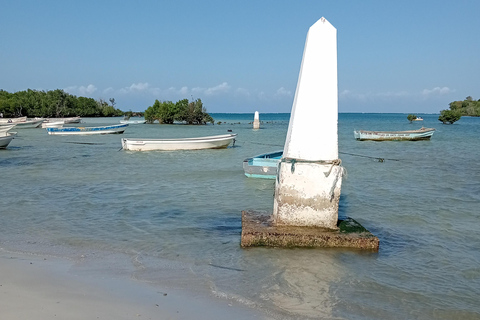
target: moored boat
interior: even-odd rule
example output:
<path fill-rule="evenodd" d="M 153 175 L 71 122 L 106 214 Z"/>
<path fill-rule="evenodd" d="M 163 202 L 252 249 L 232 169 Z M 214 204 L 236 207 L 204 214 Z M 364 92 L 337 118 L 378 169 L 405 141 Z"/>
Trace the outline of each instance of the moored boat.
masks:
<path fill-rule="evenodd" d="M 0 124 L 13 123 L 25 122 L 27 119 L 27 117 L 25 115 L 24 117 L 12 118 L 0 118 Z"/>
<path fill-rule="evenodd" d="M 40 127 L 42 124 L 44 120 L 45 119 L 27 119 L 27 120 L 15 123 L 17 129 L 36 128 Z"/>
<path fill-rule="evenodd" d="M 354 136 L 356 140 L 365 141 L 363 140 L 382 141 L 409 141 L 426 140 L 430 139 L 433 134 L 435 130 L 434 128 L 425 128 L 421 127 L 423 128 L 417 130 L 397 131 L 370 131 L 362 130 L 354 131 Z"/>
<path fill-rule="evenodd" d="M 75 117 L 63 118 L 64 123 L 79 123 L 81 122 L 81 118 L 79 116 Z M 63 119 L 58 119 L 61 120 Z"/>
<path fill-rule="evenodd" d="M 120 120 L 120 123 L 127 124 L 145 124 L 146 122 L 146 120 Z"/>
<path fill-rule="evenodd" d="M 0 148 L 2 149 L 6 148 L 9 144 L 14 138 L 16 134 L 16 132 L 0 132 Z"/>
<path fill-rule="evenodd" d="M 214 149 L 226 148 L 231 143 L 235 141 L 237 134 L 228 134 L 224 135 L 210 136 L 204 137 L 169 139 L 144 139 L 122 138 L 122 146 L 124 150 L 139 151 L 164 151 L 187 150 Z"/>
<path fill-rule="evenodd" d="M 0 136 L 1 136 L 5 135 L 7 131 L 11 130 L 12 128 L 16 126 L 16 124 L 0 124 Z"/>
<path fill-rule="evenodd" d="M 81 135 L 104 134 L 120 134 L 124 132 L 128 126 L 128 124 L 120 124 L 118 125 L 113 125 L 97 127 L 52 127 L 46 128 L 48 134 L 53 135 Z"/>
<path fill-rule="evenodd" d="M 42 128 L 51 128 L 55 127 L 58 128 L 63 127 L 64 123 L 64 121 L 47 121 L 42 123 Z"/>
<path fill-rule="evenodd" d="M 243 162 L 243 168 L 246 176 L 249 177 L 256 178 L 275 179 L 277 175 L 277 167 L 280 160 L 283 154 L 283 150 L 279 150 L 274 152 L 262 154 L 249 158 L 245 159 Z"/>

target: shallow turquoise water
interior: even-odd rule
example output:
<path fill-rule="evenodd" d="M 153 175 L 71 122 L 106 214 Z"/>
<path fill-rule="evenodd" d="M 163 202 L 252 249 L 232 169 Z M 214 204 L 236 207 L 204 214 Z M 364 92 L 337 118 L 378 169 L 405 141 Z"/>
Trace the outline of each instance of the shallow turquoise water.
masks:
<path fill-rule="evenodd" d="M 53 255 L 75 259 L 78 270 L 93 269 L 130 277 L 158 285 L 211 293 L 249 305 L 277 319 L 480 319 L 480 265 L 479 207 L 480 199 L 480 119 L 465 117 L 453 125 L 441 125 L 437 115 L 422 115 L 424 122 L 409 124 L 405 114 L 339 114 L 339 152 L 348 177 L 343 181 L 340 214 L 353 217 L 380 238 L 380 249 L 378 253 L 349 250 L 307 249 L 240 248 L 241 211 L 247 209 L 272 211 L 274 181 L 245 178 L 242 167 L 243 159 L 257 154 L 282 149 L 288 126 L 289 114 L 261 114 L 262 126 L 260 130 L 252 130 L 253 114 L 211 114 L 223 124 L 204 126 L 158 125 L 131 125 L 123 135 L 85 136 L 50 136 L 42 129 L 22 129 L 6 150 L 0 150 L 0 167 L 2 174 L 0 208 L 0 249 Z M 221 150 L 165 152 L 128 152 L 121 150 L 121 137 L 187 137 L 225 134 L 228 129 L 238 134 L 235 146 Z M 431 141 L 405 142 L 360 142 L 353 139 L 353 129 L 378 130 L 405 130 L 423 126 L 437 128 Z M 118 124 L 119 118 L 86 119 L 84 125 Z"/>

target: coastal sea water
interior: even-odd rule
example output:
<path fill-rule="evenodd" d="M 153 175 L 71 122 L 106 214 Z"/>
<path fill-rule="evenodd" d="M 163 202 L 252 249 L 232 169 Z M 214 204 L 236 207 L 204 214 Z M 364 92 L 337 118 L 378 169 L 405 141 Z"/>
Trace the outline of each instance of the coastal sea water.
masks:
<path fill-rule="evenodd" d="M 214 295 L 261 311 L 269 319 L 480 319 L 480 236 L 477 230 L 480 224 L 480 141 L 480 119 L 465 117 L 453 125 L 441 125 L 437 115 L 422 114 L 424 121 L 408 123 L 406 114 L 339 114 L 339 152 L 348 176 L 343 180 L 340 215 L 354 218 L 380 238 L 380 251 L 374 252 L 340 249 L 320 249 L 240 248 L 241 210 L 272 211 L 274 181 L 244 177 L 242 159 L 258 154 L 283 149 L 290 114 L 260 114 L 261 130 L 252 130 L 253 114 L 212 114 L 216 125 L 200 126 L 165 125 L 130 125 L 123 135 L 79 136 L 50 136 L 42 129 L 22 129 L 6 150 L 0 150 L 1 186 L 0 209 L 0 250 L 72 258 L 76 272 L 96 271 L 121 277 L 128 277 L 162 287 Z M 187 137 L 225 134 L 229 129 L 238 134 L 235 145 L 226 149 L 170 152 L 133 152 L 121 150 L 120 138 Z M 423 126 L 438 129 L 430 141 L 404 142 L 360 142 L 353 138 L 353 129 L 378 130 L 407 130 Z M 87 118 L 82 125 L 91 126 L 118 123 L 119 118 Z M 313 136 L 310 147 L 321 147 Z"/>

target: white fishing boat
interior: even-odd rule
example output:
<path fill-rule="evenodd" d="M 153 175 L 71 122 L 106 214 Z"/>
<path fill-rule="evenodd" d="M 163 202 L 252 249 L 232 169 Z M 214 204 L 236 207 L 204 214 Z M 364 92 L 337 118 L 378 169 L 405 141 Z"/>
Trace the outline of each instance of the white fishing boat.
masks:
<path fill-rule="evenodd" d="M 27 119 L 26 121 L 18 122 L 16 122 L 16 128 L 19 129 L 33 128 L 37 128 L 41 126 L 44 120 L 45 119 Z"/>
<path fill-rule="evenodd" d="M 426 140 L 430 139 L 433 134 L 435 130 L 434 128 L 425 128 L 421 127 L 423 128 L 417 130 L 397 131 L 368 131 L 362 130 L 354 131 L 354 135 L 355 139 L 361 141 L 365 140 L 382 141 L 409 141 Z"/>
<path fill-rule="evenodd" d="M 156 150 L 163 151 L 186 150 L 213 149 L 226 148 L 231 143 L 235 141 L 237 134 L 228 134 L 224 135 L 190 138 L 168 139 L 144 139 L 122 138 L 122 146 L 124 150 L 139 151 L 151 151 Z"/>
<path fill-rule="evenodd" d="M 16 124 L 0 124 L 0 136 L 4 135 L 7 132 L 16 126 Z"/>
<path fill-rule="evenodd" d="M 275 179 L 277 175 L 277 167 L 280 160 L 283 154 L 283 150 L 263 154 L 248 158 L 243 161 L 243 166 L 244 172 L 247 177 L 256 178 Z"/>
<path fill-rule="evenodd" d="M 25 115 L 24 117 L 12 118 L 0 118 L 0 124 L 15 123 L 24 122 L 28 119 L 27 118 Z"/>
<path fill-rule="evenodd" d="M 416 117 L 416 118 L 411 121 L 423 121 L 423 118 L 419 117 Z"/>
<path fill-rule="evenodd" d="M 63 127 L 64 123 L 64 121 L 54 121 L 48 120 L 50 121 L 44 122 L 41 124 L 42 128 L 58 128 Z"/>
<path fill-rule="evenodd" d="M 60 127 L 46 128 L 48 134 L 53 135 L 81 135 L 104 134 L 120 134 L 124 132 L 128 126 L 128 124 L 119 124 L 117 125 L 113 125 L 97 127 Z"/>
<path fill-rule="evenodd" d="M 9 144 L 14 138 L 16 134 L 16 132 L 0 132 L 0 148 L 2 149 L 6 148 Z"/>
<path fill-rule="evenodd" d="M 146 120 L 120 120 L 120 123 L 125 124 L 145 124 L 146 122 Z"/>
<path fill-rule="evenodd" d="M 67 124 L 74 123 L 79 123 L 81 122 L 81 118 L 78 116 L 76 117 L 63 118 L 57 119 L 59 120 L 63 120 L 64 122 L 65 123 L 69 123 Z"/>

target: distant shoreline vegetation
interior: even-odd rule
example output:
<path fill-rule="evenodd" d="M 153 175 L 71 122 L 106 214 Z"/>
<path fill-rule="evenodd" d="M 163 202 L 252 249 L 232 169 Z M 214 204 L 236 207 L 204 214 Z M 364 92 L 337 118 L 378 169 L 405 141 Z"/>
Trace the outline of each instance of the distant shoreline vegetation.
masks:
<path fill-rule="evenodd" d="M 125 112 L 115 108 L 115 98 L 109 98 L 110 104 L 101 99 L 95 101 L 93 98 L 79 97 L 67 93 L 60 89 L 49 91 L 40 91 L 28 89 L 28 90 L 11 93 L 0 89 L 0 113 L 5 117 L 17 117 L 26 116 L 30 118 L 38 117 L 45 118 L 53 117 L 57 118 L 78 116 L 83 117 L 106 117 L 123 116 Z"/>
<path fill-rule="evenodd" d="M 145 110 L 145 120 L 149 123 L 153 123 L 157 120 L 159 124 L 172 124 L 175 122 L 182 122 L 191 125 L 203 125 L 209 123 L 214 123 L 214 119 L 207 113 L 206 109 L 203 105 L 201 98 L 191 102 L 187 99 L 180 100 L 175 103 L 171 101 L 165 101 L 161 102 L 157 99 L 154 104 Z"/>

